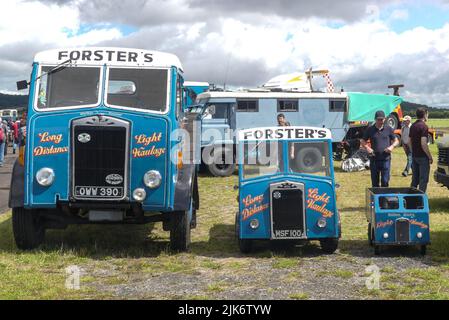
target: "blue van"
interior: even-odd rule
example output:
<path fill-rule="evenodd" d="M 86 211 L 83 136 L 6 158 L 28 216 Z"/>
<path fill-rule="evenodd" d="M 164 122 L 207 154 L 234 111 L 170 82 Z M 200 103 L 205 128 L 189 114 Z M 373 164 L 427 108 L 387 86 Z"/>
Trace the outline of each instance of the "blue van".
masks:
<path fill-rule="evenodd" d="M 163 222 L 164 230 L 170 231 L 170 245 L 173 250 L 186 250 L 189 244 L 191 228 L 195 227 L 199 200 L 195 164 L 188 159 L 192 154 L 194 139 L 186 139 L 185 133 L 192 133 L 195 125 L 195 114 L 185 114 L 183 103 L 183 70 L 179 59 L 173 54 L 147 50 L 97 47 L 62 49 L 40 52 L 35 56 L 30 83 L 23 81 L 18 82 L 18 89 L 29 87 L 29 99 L 26 142 L 24 146 L 24 157 L 20 157 L 14 166 L 9 204 L 12 209 L 14 238 L 20 249 L 33 249 L 43 242 L 46 229 L 66 227 L 70 224 L 136 223 Z"/>
<path fill-rule="evenodd" d="M 239 210 L 236 215 L 236 235 L 241 252 L 246 253 L 251 251 L 255 242 L 262 240 L 270 240 L 274 243 L 299 243 L 310 240 L 319 240 L 323 251 L 331 254 L 337 249 L 341 231 L 339 214 L 337 208 L 332 153 L 332 138 L 330 130 L 324 128 L 304 127 L 263 127 L 239 131 L 238 138 L 239 180 Z"/>

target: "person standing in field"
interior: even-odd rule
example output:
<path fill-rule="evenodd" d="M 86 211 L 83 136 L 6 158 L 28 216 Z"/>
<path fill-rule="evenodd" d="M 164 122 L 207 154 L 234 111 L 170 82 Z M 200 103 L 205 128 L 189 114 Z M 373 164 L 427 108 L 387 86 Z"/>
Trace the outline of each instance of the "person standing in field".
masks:
<path fill-rule="evenodd" d="M 0 119 L 0 167 L 3 167 L 5 155 L 5 149 L 7 146 L 7 131 L 6 127 L 4 127 L 1 116 Z"/>
<path fill-rule="evenodd" d="M 10 129 L 6 120 L 3 120 L 1 124 L 4 131 L 5 136 L 4 141 L 5 144 L 4 149 L 4 156 L 6 156 L 8 151 L 8 147 L 10 134 Z"/>
<path fill-rule="evenodd" d="M 20 121 L 18 120 L 14 122 L 13 122 L 12 126 L 13 138 L 13 154 L 15 154 L 19 143 L 19 131 Z"/>
<path fill-rule="evenodd" d="M 398 139 L 396 137 L 392 128 L 385 124 L 385 115 L 384 111 L 380 110 L 375 113 L 375 124 L 367 128 L 361 141 L 361 146 L 367 151 L 370 156 L 370 166 L 372 187 L 389 187 L 391 161 L 391 154 L 393 150 L 399 143 Z M 371 146 L 367 145 L 370 140 Z"/>
<path fill-rule="evenodd" d="M 434 162 L 428 146 L 428 140 L 429 130 L 426 124 L 428 117 L 428 113 L 426 109 L 422 108 L 417 108 L 416 113 L 417 119 L 410 128 L 409 139 L 408 145 L 412 153 L 412 178 L 411 187 L 417 188 L 422 191 L 426 192 L 429 179 L 430 165 Z"/>
<path fill-rule="evenodd" d="M 411 124 L 411 117 L 406 115 L 403 119 L 403 124 L 401 130 L 401 140 L 404 151 L 407 158 L 407 162 L 403 172 L 402 171 L 402 176 L 407 177 L 409 174 L 412 164 L 412 154 L 408 144 L 409 142 L 409 136 Z"/>

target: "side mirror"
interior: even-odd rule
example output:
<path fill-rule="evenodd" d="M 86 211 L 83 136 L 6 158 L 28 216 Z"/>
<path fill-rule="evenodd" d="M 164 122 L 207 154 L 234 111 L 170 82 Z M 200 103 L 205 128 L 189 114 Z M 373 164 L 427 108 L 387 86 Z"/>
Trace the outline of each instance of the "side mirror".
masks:
<path fill-rule="evenodd" d="M 23 90 L 28 88 L 28 81 L 24 80 L 16 82 L 17 88 L 18 91 Z"/>

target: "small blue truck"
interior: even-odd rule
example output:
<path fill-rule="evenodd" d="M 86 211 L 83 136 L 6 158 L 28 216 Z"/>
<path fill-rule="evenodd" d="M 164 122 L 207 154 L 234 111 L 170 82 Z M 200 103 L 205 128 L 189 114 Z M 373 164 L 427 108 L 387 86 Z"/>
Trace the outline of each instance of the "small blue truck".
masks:
<path fill-rule="evenodd" d="M 383 247 L 392 245 L 407 246 L 419 246 L 421 254 L 425 256 L 427 246 L 430 242 L 429 217 L 429 208 L 428 199 L 425 193 L 414 188 L 368 188 L 366 192 L 366 215 L 368 222 L 368 237 L 370 245 L 374 247 L 374 251 L 376 255 L 380 254 Z"/>
<path fill-rule="evenodd" d="M 239 193 L 239 210 L 236 215 L 236 235 L 241 253 L 247 253 L 252 250 L 254 242 L 260 240 L 270 240 L 274 243 L 299 243 L 309 240 L 319 240 L 323 251 L 331 254 L 337 249 L 341 231 L 339 214 L 337 209 L 332 154 L 332 139 L 330 130 L 324 128 L 302 127 L 264 127 L 242 130 L 238 132 Z"/>

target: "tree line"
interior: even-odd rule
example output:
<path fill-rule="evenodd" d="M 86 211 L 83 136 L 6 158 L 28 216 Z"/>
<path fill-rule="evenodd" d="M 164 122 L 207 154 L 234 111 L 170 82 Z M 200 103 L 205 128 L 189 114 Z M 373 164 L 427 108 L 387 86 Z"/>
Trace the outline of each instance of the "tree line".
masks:
<path fill-rule="evenodd" d="M 416 117 L 416 109 L 420 107 L 422 107 L 426 108 L 429 112 L 429 117 L 431 118 L 438 119 L 449 118 L 449 109 L 442 108 L 430 107 L 426 105 L 408 102 L 402 102 L 401 107 L 403 112 L 403 116 L 408 115 L 412 117 Z"/>
<path fill-rule="evenodd" d="M 403 102 L 401 105 L 404 115 L 409 115 L 415 118 L 415 113 L 416 109 L 420 107 L 426 107 L 429 111 L 429 117 L 438 119 L 445 118 L 449 118 L 449 109 L 430 107 L 426 105 L 408 102 Z M 26 108 L 28 105 L 28 95 L 15 95 L 1 94 L 0 92 L 0 109 L 22 108 Z"/>

